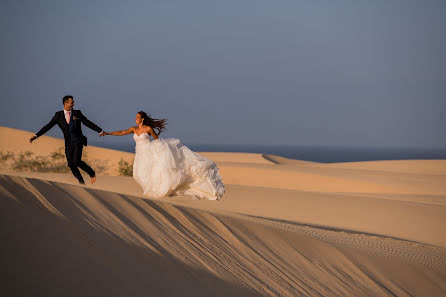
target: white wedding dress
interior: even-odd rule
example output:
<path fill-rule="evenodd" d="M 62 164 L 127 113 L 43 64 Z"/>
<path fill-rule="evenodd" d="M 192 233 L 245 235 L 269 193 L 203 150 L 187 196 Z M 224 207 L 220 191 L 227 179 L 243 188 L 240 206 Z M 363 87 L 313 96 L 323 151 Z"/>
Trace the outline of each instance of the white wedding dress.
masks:
<path fill-rule="evenodd" d="M 217 165 L 212 161 L 192 151 L 175 138 L 161 139 L 150 141 L 150 136 L 146 132 L 139 135 L 135 134 L 133 137 L 136 143 L 135 150 L 135 157 L 133 165 L 133 176 L 137 183 L 142 187 L 144 194 L 152 198 L 159 198 L 169 195 L 188 195 L 201 199 L 218 200 L 225 192 L 225 188 Z"/>

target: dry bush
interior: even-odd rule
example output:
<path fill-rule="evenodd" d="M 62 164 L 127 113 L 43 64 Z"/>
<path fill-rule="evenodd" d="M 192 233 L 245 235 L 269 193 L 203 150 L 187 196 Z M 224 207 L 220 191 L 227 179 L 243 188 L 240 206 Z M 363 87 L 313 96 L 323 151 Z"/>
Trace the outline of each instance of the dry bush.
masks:
<path fill-rule="evenodd" d="M 133 176 L 133 163 L 130 163 L 121 158 L 118 164 L 119 165 L 118 169 L 119 175 L 124 176 Z"/>
<path fill-rule="evenodd" d="M 7 167 L 17 171 L 45 172 L 56 172 L 61 173 L 69 171 L 65 157 L 65 156 L 62 152 L 63 148 L 60 149 L 46 156 L 34 156 L 34 153 L 30 151 L 20 152 L 16 154 L 10 151 L 4 152 L 0 152 L 0 162 L 3 167 Z"/>
<path fill-rule="evenodd" d="M 64 148 L 62 147 L 48 155 L 41 155 L 35 156 L 33 152 L 30 151 L 20 152 L 16 154 L 10 151 L 0 152 L 0 164 L 2 168 L 9 168 L 17 171 L 46 172 L 65 173 L 70 171 L 64 152 Z M 94 160 L 93 165 L 97 173 L 101 173 L 107 169 L 107 161 Z M 83 160 L 89 163 L 84 156 Z"/>

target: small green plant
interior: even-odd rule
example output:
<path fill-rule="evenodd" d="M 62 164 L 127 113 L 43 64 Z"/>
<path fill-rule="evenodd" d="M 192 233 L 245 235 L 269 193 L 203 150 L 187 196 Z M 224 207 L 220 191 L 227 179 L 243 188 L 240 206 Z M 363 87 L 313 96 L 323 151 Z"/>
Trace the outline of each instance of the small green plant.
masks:
<path fill-rule="evenodd" d="M 128 164 L 130 163 L 126 161 L 121 158 L 118 164 L 119 165 L 118 169 L 119 175 L 124 176 L 133 176 L 133 164 Z"/>

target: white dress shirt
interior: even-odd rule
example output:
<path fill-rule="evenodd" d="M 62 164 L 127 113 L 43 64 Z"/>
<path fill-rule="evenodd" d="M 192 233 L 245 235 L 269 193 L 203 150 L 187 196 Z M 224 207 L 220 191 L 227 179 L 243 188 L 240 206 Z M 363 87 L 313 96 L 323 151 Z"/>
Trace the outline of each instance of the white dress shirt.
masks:
<path fill-rule="evenodd" d="M 73 111 L 68 111 L 64 109 L 63 111 L 64 111 L 65 118 L 67 122 L 68 125 L 67 117 L 68 119 L 70 117 L 70 113 Z"/>

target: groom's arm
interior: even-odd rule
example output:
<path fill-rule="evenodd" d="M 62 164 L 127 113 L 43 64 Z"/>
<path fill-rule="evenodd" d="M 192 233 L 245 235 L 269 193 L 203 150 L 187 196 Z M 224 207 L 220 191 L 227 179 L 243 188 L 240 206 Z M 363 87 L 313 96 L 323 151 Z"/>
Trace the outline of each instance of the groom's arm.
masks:
<path fill-rule="evenodd" d="M 89 120 L 83 115 L 81 111 L 79 111 L 80 119 L 82 123 L 91 129 L 99 133 L 101 133 L 103 130 L 98 126 Z"/>
<path fill-rule="evenodd" d="M 37 138 L 44 134 L 52 128 L 53 126 L 57 124 L 57 111 L 49 123 L 42 128 L 35 134 L 35 138 Z"/>

